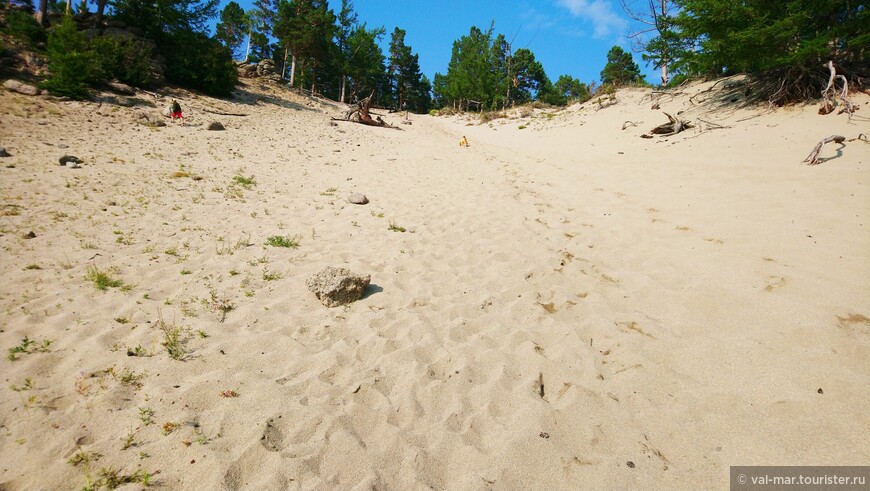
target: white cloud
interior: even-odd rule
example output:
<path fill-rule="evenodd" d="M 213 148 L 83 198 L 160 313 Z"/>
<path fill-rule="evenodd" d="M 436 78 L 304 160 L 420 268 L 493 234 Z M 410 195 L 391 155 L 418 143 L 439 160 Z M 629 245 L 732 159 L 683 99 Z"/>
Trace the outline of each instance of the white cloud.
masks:
<path fill-rule="evenodd" d="M 610 1 L 604 0 L 556 0 L 556 4 L 565 8 L 574 16 L 585 20 L 593 24 L 594 32 L 594 36 L 600 38 L 609 36 L 615 33 L 620 34 L 626 30 L 628 26 L 628 21 L 613 9 L 613 5 Z"/>

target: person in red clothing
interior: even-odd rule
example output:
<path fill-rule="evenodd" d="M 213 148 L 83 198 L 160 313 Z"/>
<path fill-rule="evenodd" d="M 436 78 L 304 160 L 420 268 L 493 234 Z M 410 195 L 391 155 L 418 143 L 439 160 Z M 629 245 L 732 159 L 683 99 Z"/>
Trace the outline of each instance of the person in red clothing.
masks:
<path fill-rule="evenodd" d="M 180 104 L 173 98 L 171 105 L 170 112 L 171 110 L 171 117 L 173 121 L 177 118 L 183 120 L 182 110 Z"/>

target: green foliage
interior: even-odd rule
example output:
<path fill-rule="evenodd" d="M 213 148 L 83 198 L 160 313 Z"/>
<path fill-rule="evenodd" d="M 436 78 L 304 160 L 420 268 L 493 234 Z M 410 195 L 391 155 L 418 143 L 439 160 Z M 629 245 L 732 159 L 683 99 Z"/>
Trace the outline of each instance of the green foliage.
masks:
<path fill-rule="evenodd" d="M 48 39 L 48 56 L 51 75 L 43 82 L 42 87 L 49 90 L 52 94 L 66 96 L 76 99 L 83 99 L 88 95 L 86 82 L 91 78 L 91 66 L 93 62 L 93 57 L 86 39 L 77 29 L 71 16 L 65 15 L 62 19 L 61 23 L 52 30 Z"/>
<path fill-rule="evenodd" d="M 266 241 L 266 245 L 275 247 L 292 248 L 297 248 L 300 246 L 299 237 L 297 236 L 293 237 L 287 236 L 269 236 Z"/>
<path fill-rule="evenodd" d="M 171 40 L 167 42 L 168 49 L 161 51 L 168 61 L 167 68 L 167 78 L 172 82 L 191 88 L 201 90 L 207 94 L 217 96 L 228 96 L 236 85 L 238 76 L 232 57 L 230 49 L 223 45 L 217 40 L 199 32 L 189 31 L 182 31 L 172 35 Z"/>
<path fill-rule="evenodd" d="M 603 83 L 609 83 L 617 85 L 637 84 L 643 82 L 643 77 L 638 66 L 633 60 L 631 53 L 626 52 L 618 46 L 613 46 L 607 54 L 607 63 L 600 75 Z"/>
<path fill-rule="evenodd" d="M 425 113 L 431 104 L 431 85 L 427 78 L 420 71 L 418 54 L 412 54 L 412 48 L 403 42 L 407 31 L 396 27 L 391 36 L 389 73 L 392 96 L 392 107 L 399 110 L 408 110 L 419 113 Z"/>
<path fill-rule="evenodd" d="M 690 75 L 716 75 L 746 73 L 775 79 L 776 84 L 769 84 L 768 95 L 774 103 L 815 97 L 827 81 L 828 72 L 822 65 L 832 59 L 840 72 L 855 82 L 870 75 L 870 29 L 870 11 L 865 2 L 826 0 L 811 1 L 791 0 L 768 2 L 758 0 L 739 2 L 720 0 L 678 0 L 682 11 L 673 21 L 683 43 L 679 66 Z"/>
<path fill-rule="evenodd" d="M 104 82 L 111 79 L 116 79 L 127 84 L 135 86 L 147 86 L 151 80 L 151 64 L 153 56 L 153 50 L 149 44 L 140 40 L 121 40 L 105 36 L 99 36 L 90 41 L 90 47 L 93 63 L 90 78 L 93 82 Z"/>
<path fill-rule="evenodd" d="M 564 106 L 569 104 L 585 102 L 591 98 L 589 87 L 583 83 L 569 75 L 562 75 L 555 83 L 545 87 L 538 98 L 544 102 L 555 105 Z"/>
<path fill-rule="evenodd" d="M 220 13 L 220 21 L 216 26 L 216 33 L 215 37 L 234 52 L 242 42 L 248 30 L 249 20 L 245 12 L 237 2 L 231 0 Z"/>
<path fill-rule="evenodd" d="M 336 27 L 334 14 L 328 7 L 327 0 L 289 0 L 279 2 L 275 22 L 273 26 L 273 35 L 278 39 L 281 46 L 284 50 L 288 50 L 297 61 L 297 71 L 304 73 L 307 68 L 308 81 L 313 83 L 316 78 L 318 69 L 322 68 L 335 52 L 336 48 L 332 41 Z M 302 81 L 303 77 L 296 77 L 296 73 L 291 71 L 290 76 L 294 86 L 297 81 Z"/>
<path fill-rule="evenodd" d="M 46 32 L 41 28 L 32 15 L 24 11 L 15 9 L 6 11 L 6 25 L 1 31 L 24 41 L 32 45 L 37 43 L 46 41 Z"/>
<path fill-rule="evenodd" d="M 96 266 L 89 266 L 87 269 L 86 279 L 92 282 L 95 288 L 99 290 L 106 290 L 109 288 L 115 288 L 123 286 L 123 281 L 112 277 L 113 271 L 111 268 L 107 270 L 102 270 Z"/>
<path fill-rule="evenodd" d="M 433 84 L 437 103 L 442 106 L 450 105 L 463 108 L 476 107 L 494 109 L 533 100 L 546 94 L 551 84 L 543 68 L 530 50 L 523 48 L 513 51 L 503 35 L 493 36 L 493 26 L 486 31 L 473 26 L 467 35 L 454 42 L 452 55 L 446 75 L 436 74 Z"/>
<path fill-rule="evenodd" d="M 387 84 L 387 79 L 384 55 L 378 43 L 385 32 L 383 27 L 369 29 L 363 24 L 355 27 L 348 37 L 347 44 L 348 56 L 345 72 L 347 79 L 347 92 L 350 96 L 348 100 L 355 100 L 366 97 L 373 92 L 385 92 L 384 88 Z"/>

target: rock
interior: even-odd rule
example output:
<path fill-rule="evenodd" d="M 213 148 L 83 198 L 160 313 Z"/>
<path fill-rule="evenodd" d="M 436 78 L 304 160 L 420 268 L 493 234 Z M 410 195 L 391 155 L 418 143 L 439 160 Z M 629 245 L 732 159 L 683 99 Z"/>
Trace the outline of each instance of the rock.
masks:
<path fill-rule="evenodd" d="M 8 153 L 4 147 L 0 147 L 0 157 L 9 157 L 12 155 Z"/>
<path fill-rule="evenodd" d="M 24 235 L 23 234 L 23 238 L 26 239 L 32 239 L 37 237 L 35 233 L 32 231 L 31 231 Z"/>
<path fill-rule="evenodd" d="M 257 76 L 257 64 L 252 63 L 248 64 L 242 64 L 237 67 L 237 71 L 239 75 L 239 77 L 244 78 L 253 78 Z"/>
<path fill-rule="evenodd" d="M 39 94 L 39 89 L 34 86 L 26 84 L 16 80 L 10 79 L 3 83 L 3 87 L 8 90 L 26 95 L 34 96 Z"/>
<path fill-rule="evenodd" d="M 219 122 L 215 121 L 213 121 L 207 126 L 207 130 L 212 131 L 221 131 L 225 130 L 224 126 Z"/>
<path fill-rule="evenodd" d="M 65 166 L 71 168 L 79 168 L 81 163 L 83 162 L 81 159 L 75 156 L 67 155 L 63 155 L 59 160 L 60 165 Z"/>
<path fill-rule="evenodd" d="M 171 117 L 172 112 L 171 105 L 172 104 L 167 104 L 161 111 L 161 115 L 167 118 Z"/>
<path fill-rule="evenodd" d="M 166 126 L 165 120 L 159 116 L 144 111 L 140 111 L 135 114 L 135 119 L 137 123 L 147 126 L 156 127 L 162 127 Z"/>
<path fill-rule="evenodd" d="M 360 193 L 352 193 L 348 199 L 351 203 L 360 205 L 364 205 L 370 202 L 364 194 Z"/>
<path fill-rule="evenodd" d="M 335 307 L 354 302 L 362 297 L 364 290 L 370 283 L 370 275 L 359 276 L 343 268 L 326 267 L 306 281 L 308 287 L 326 307 Z"/>
<path fill-rule="evenodd" d="M 135 89 L 123 83 L 116 81 L 112 81 L 107 84 L 114 92 L 124 95 L 131 95 L 131 96 L 136 94 Z"/>

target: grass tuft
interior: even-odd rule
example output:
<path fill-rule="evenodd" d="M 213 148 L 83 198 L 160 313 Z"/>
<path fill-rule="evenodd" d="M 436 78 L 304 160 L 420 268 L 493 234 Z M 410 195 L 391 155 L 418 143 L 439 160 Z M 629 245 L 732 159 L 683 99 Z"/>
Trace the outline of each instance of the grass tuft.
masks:
<path fill-rule="evenodd" d="M 300 247 L 299 236 L 269 236 L 266 241 L 266 245 L 275 247 L 294 248 Z"/>
<path fill-rule="evenodd" d="M 102 270 L 96 266 L 89 266 L 87 269 L 86 279 L 92 282 L 97 290 L 106 290 L 109 288 L 117 288 L 123 286 L 123 281 L 112 277 L 112 274 L 116 272 L 112 267 L 106 270 Z"/>

